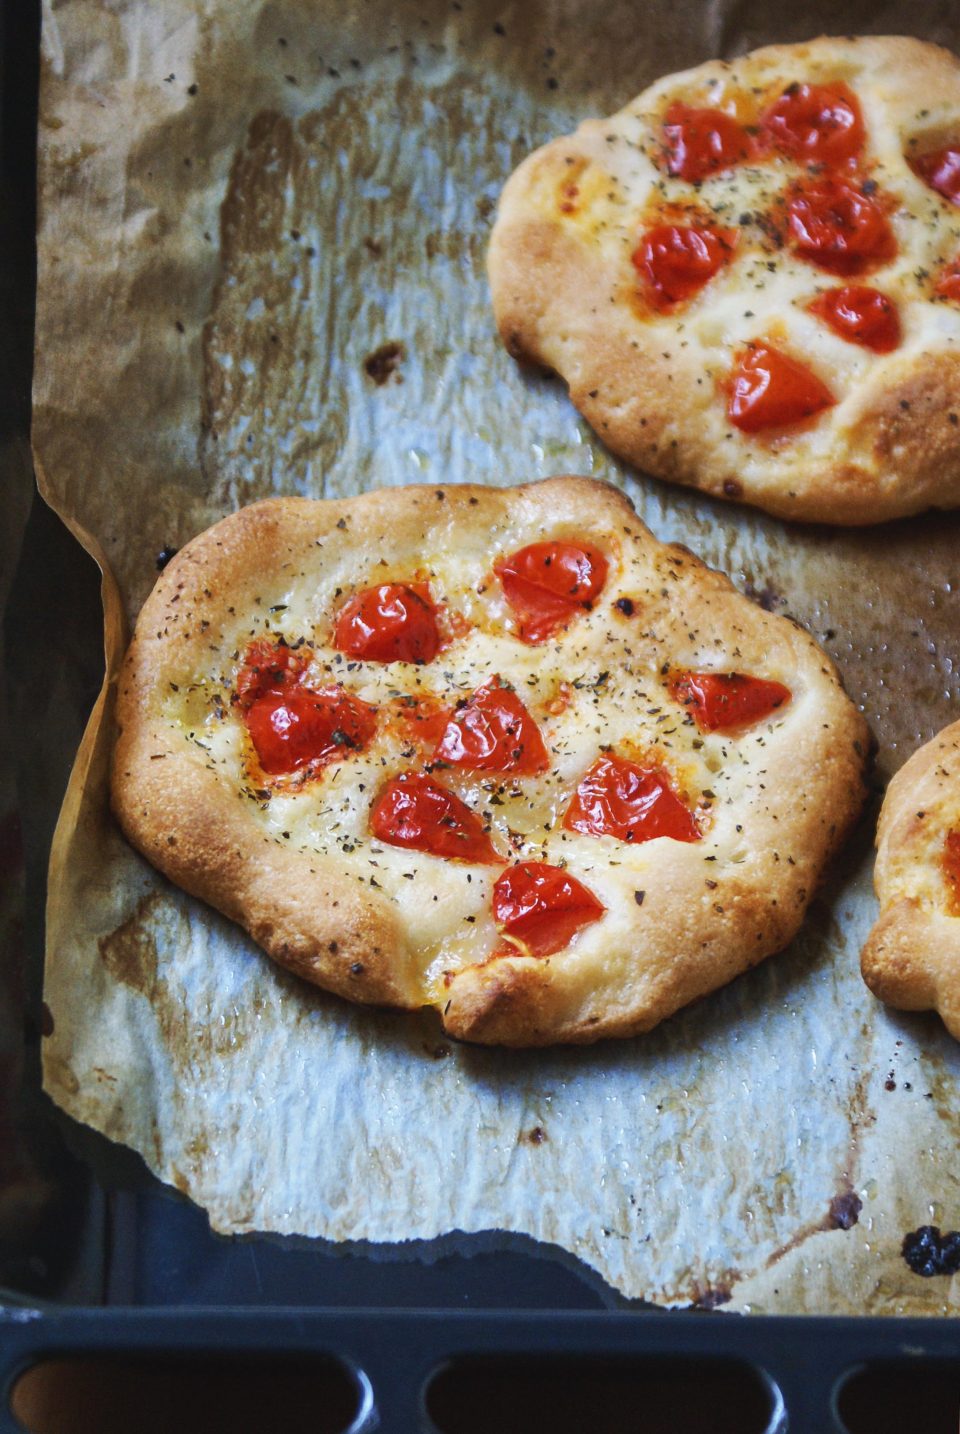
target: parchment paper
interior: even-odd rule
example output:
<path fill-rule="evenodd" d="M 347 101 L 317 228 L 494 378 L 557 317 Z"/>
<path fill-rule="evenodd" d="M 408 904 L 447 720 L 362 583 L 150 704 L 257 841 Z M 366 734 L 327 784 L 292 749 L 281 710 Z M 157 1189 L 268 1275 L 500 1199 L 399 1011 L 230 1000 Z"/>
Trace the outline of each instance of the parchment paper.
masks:
<path fill-rule="evenodd" d="M 960 46 L 960 25 L 943 5 L 816 4 L 783 16 L 764 3 L 522 4 L 387 0 L 331 5 L 243 0 L 71 0 L 45 8 L 41 125 L 40 281 L 34 443 L 43 490 L 106 565 L 108 674 L 115 675 L 124 630 L 155 579 L 155 558 L 238 504 L 270 493 L 341 494 L 417 480 L 516 482 L 560 471 L 598 474 L 624 487 L 659 538 L 684 541 L 770 607 L 796 615 L 826 644 L 878 736 L 880 781 L 958 711 L 958 522 L 943 515 L 858 533 L 793 527 L 667 487 L 621 467 L 586 429 L 556 381 L 521 374 L 495 342 L 482 261 L 500 184 L 525 152 L 589 114 L 612 112 L 662 72 L 823 30 L 894 32 L 908 19 L 919 35 Z M 902 1234 L 922 1224 L 960 1225 L 955 1152 L 960 1054 L 934 1017 L 886 1013 L 860 983 L 857 951 L 876 909 L 870 889 L 872 811 L 790 950 L 645 1038 L 588 1049 L 517 1054 L 455 1047 L 431 1019 L 354 1009 L 284 976 L 234 927 L 170 887 L 127 848 L 107 813 L 106 770 L 112 734 L 108 686 L 77 760 L 51 863 L 46 997 L 55 1026 L 46 1043 L 46 1087 L 65 1111 L 139 1150 L 153 1170 L 204 1206 L 217 1230 L 293 1232 L 347 1241 L 400 1242 L 456 1231 L 519 1231 L 575 1254 L 625 1296 L 742 1310 L 953 1313 L 960 1281 L 916 1277 L 900 1257 Z"/>

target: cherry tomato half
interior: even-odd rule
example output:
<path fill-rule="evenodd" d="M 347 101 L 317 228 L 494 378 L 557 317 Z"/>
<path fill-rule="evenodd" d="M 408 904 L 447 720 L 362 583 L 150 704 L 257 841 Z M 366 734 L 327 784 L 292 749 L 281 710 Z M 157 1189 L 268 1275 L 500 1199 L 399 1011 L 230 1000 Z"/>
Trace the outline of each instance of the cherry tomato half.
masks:
<path fill-rule="evenodd" d="M 546 957 L 567 946 L 576 933 L 601 917 L 606 908 L 589 889 L 563 869 L 539 862 L 526 862 L 510 868 L 498 878 L 493 891 L 493 911 L 495 919 L 503 934 L 523 943 L 530 955 Z"/>
<path fill-rule="evenodd" d="M 851 182 L 830 176 L 808 182 L 794 191 L 788 205 L 788 222 L 793 246 L 802 257 L 824 269 L 844 275 L 854 275 L 894 257 L 895 239 L 883 209 L 876 199 Z"/>
<path fill-rule="evenodd" d="M 496 562 L 493 568 L 501 582 L 506 600 L 520 619 L 519 637 L 531 644 L 541 643 L 568 623 L 578 610 L 589 609 L 604 585 L 608 568 L 604 555 L 593 545 L 551 541 L 529 545 Z"/>
<path fill-rule="evenodd" d="M 938 296 L 960 303 L 960 255 L 946 266 L 941 273 L 935 286 L 935 291 Z"/>
<path fill-rule="evenodd" d="M 365 748 L 376 728 L 376 710 L 337 686 L 316 690 L 294 685 L 284 690 L 266 692 L 253 700 L 245 714 L 247 727 L 263 771 L 272 776 L 291 773 L 309 765 L 319 768 Z"/>
<path fill-rule="evenodd" d="M 960 147 L 947 147 L 923 155 L 911 161 L 911 168 L 932 188 L 953 204 L 960 205 Z"/>
<path fill-rule="evenodd" d="M 729 260 L 732 254 L 736 237 L 734 231 L 713 229 L 705 226 L 693 225 L 661 224 L 646 231 L 639 246 L 633 254 L 632 261 L 642 279 L 645 294 L 652 307 L 661 312 L 668 312 L 700 291 Z"/>
<path fill-rule="evenodd" d="M 731 379 L 727 411 L 730 419 L 742 432 L 753 433 L 767 428 L 788 426 L 808 418 L 836 402 L 824 383 L 802 364 L 765 342 L 757 341 L 749 346 L 734 369 Z"/>
<path fill-rule="evenodd" d="M 370 826 L 375 837 L 388 844 L 424 852 L 440 857 L 487 864 L 501 861 L 485 831 L 480 817 L 458 797 L 425 774 L 402 773 L 386 784 L 371 811 Z"/>
<path fill-rule="evenodd" d="M 440 645 L 436 608 L 431 600 L 428 584 L 422 583 L 404 584 L 390 583 L 364 589 L 347 602 L 337 616 L 334 633 L 334 646 L 340 651 L 357 659 L 385 663 L 400 661 L 415 663 L 431 662 Z"/>
<path fill-rule="evenodd" d="M 640 843 L 660 837 L 668 837 L 685 842 L 698 841 L 701 833 L 694 816 L 670 785 L 664 773 L 656 767 L 641 766 L 624 758 L 604 755 L 596 761 L 582 779 L 563 819 L 565 829 L 595 836 L 608 835 L 626 842 Z"/>
<path fill-rule="evenodd" d="M 792 696 L 790 689 L 780 683 L 741 673 L 708 673 L 686 672 L 676 675 L 671 681 L 668 689 L 675 700 L 689 708 L 700 730 L 706 732 L 731 732 L 757 723 L 788 703 Z"/>
<path fill-rule="evenodd" d="M 821 319 L 842 338 L 878 353 L 892 352 L 900 343 L 901 329 L 897 308 L 887 296 L 877 289 L 865 286 L 852 285 L 825 291 L 809 305 L 809 309 Z"/>
<path fill-rule="evenodd" d="M 692 107 L 680 101 L 673 101 L 664 115 L 663 134 L 665 153 L 663 166 L 668 174 L 696 183 L 717 172 L 731 168 L 747 157 L 750 151 L 750 138 L 746 131 L 735 119 L 718 109 Z"/>
<path fill-rule="evenodd" d="M 452 714 L 434 754 L 434 759 L 469 770 L 528 775 L 544 771 L 549 765 L 549 757 L 536 723 L 514 691 L 501 685 L 499 676 L 495 676 L 474 692 L 468 700 Z"/>
<path fill-rule="evenodd" d="M 859 104 L 853 92 L 843 83 L 824 85 L 796 83 L 790 86 L 762 117 L 761 126 L 764 133 L 778 150 L 803 163 L 835 166 L 857 155 L 864 143 L 864 128 Z"/>
<path fill-rule="evenodd" d="M 951 915 L 960 916 L 960 830 L 949 831 L 946 837 L 941 858 L 941 864 L 948 891 L 948 910 Z"/>

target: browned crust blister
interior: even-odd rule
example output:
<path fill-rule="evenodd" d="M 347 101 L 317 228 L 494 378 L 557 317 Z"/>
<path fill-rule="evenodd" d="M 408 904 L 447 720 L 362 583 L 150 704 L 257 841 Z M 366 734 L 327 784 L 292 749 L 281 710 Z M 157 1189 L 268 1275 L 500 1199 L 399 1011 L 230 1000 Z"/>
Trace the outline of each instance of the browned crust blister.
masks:
<path fill-rule="evenodd" d="M 168 565 L 144 607 L 120 676 L 112 789 L 114 810 L 129 840 L 172 880 L 241 924 L 274 959 L 306 979 L 351 1000 L 411 1008 L 434 1003 L 450 1033 L 468 1040 L 521 1046 L 625 1035 L 644 1030 L 783 947 L 795 934 L 824 867 L 861 807 L 867 732 L 827 657 L 797 624 L 762 611 L 684 549 L 658 544 L 619 492 L 592 479 L 560 478 L 510 489 L 405 487 L 343 500 L 271 499 L 241 510 L 198 536 Z M 603 887 L 611 913 L 569 948 L 544 961 L 520 954 L 491 957 L 496 931 L 438 988 L 426 980 L 414 913 L 407 918 L 385 879 L 362 883 L 332 851 L 297 849 L 275 839 L 240 795 L 244 774 L 216 765 L 165 705 L 206 672 L 236 661 L 268 606 L 291 581 L 309 596 L 336 570 L 339 590 L 368 583 L 379 554 L 388 550 L 395 573 L 412 570 L 431 552 L 456 555 L 468 537 L 489 565 L 499 546 L 577 533 L 620 555 L 602 604 L 557 641 L 570 643 L 572 676 L 589 667 L 588 651 L 609 656 L 652 642 L 651 683 L 697 637 L 725 668 L 757 669 L 787 679 L 800 696 L 748 743 L 730 742 L 730 788 L 721 769 L 709 780 L 729 797 L 703 843 L 647 842 L 648 891 L 635 901 L 638 879 L 624 877 L 624 851 L 612 838 L 573 838 L 569 866 L 593 887 L 614 879 L 630 888 Z M 431 869 L 443 880 L 442 858 L 419 859 L 417 901 L 429 910 Z M 307 640 L 323 645 L 330 613 L 317 610 Z M 470 635 L 446 661 L 455 670 L 470 664 Z M 613 605 L 627 591 L 636 607 L 631 626 Z M 496 878 L 498 868 L 476 868 L 473 893 Z M 599 733 L 582 765 L 588 766 L 604 736 Z"/>
<path fill-rule="evenodd" d="M 514 358 L 554 370 L 568 383 L 571 399 L 612 451 L 657 477 L 701 489 L 716 497 L 752 503 L 780 517 L 854 525 L 960 504 L 960 308 L 935 299 L 935 274 L 960 251 L 960 212 L 918 179 L 906 160 L 911 153 L 960 138 L 960 62 L 938 46 L 903 37 L 863 37 L 767 47 L 730 63 L 717 61 L 661 80 L 608 120 L 586 120 L 573 135 L 554 140 L 527 158 L 504 187 L 487 260 L 496 321 L 503 342 Z M 663 109 L 671 98 L 718 105 L 726 91 L 760 91 L 772 97 L 794 80 L 849 82 L 860 98 L 868 134 L 864 164 L 891 202 L 898 249 L 895 259 L 861 280 L 845 280 L 792 257 L 751 220 L 751 208 L 772 212 L 798 167 L 770 168 L 769 193 L 739 192 L 737 169 L 694 186 L 659 173 L 654 161 Z M 727 273 L 671 317 L 637 313 L 637 279 L 629 258 L 639 239 L 645 206 L 662 202 L 692 207 L 717 224 L 740 226 L 736 254 Z M 741 434 L 726 418 L 726 390 L 735 357 L 746 341 L 768 336 L 821 372 L 839 402 L 809 423 L 756 435 Z M 897 351 L 879 357 L 833 336 L 805 313 L 816 292 L 847 281 L 882 287 L 899 305 L 905 338 Z M 556 200 L 571 172 L 584 190 L 569 215 Z"/>
<path fill-rule="evenodd" d="M 881 911 L 862 950 L 861 967 L 868 986 L 884 1002 L 904 1010 L 937 1010 L 953 1037 L 960 1039 L 960 918 L 948 911 L 948 890 L 939 864 L 947 832 L 960 829 L 960 720 L 946 728 L 914 753 L 892 780 L 885 795 L 877 832 L 877 856 L 874 881 Z"/>

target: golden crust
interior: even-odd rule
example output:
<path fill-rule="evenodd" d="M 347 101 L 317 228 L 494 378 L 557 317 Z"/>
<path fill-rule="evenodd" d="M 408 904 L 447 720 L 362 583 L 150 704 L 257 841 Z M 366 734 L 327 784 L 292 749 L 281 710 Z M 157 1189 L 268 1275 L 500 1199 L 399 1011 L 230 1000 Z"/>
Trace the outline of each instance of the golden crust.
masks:
<path fill-rule="evenodd" d="M 877 831 L 877 857 L 874 880 L 881 912 L 869 935 L 861 954 L 861 969 L 868 986 L 884 1002 L 905 1010 L 937 1010 L 952 1035 L 960 1040 L 960 919 L 948 911 L 948 892 L 940 864 L 946 833 L 960 829 L 960 720 L 916 751 L 892 780 L 885 795 Z"/>
<path fill-rule="evenodd" d="M 487 260 L 499 335 L 514 358 L 552 368 L 567 382 L 573 401 L 612 451 L 658 477 L 756 505 L 784 518 L 860 525 L 960 502 L 960 306 L 935 299 L 936 272 L 960 251 L 960 212 L 918 179 L 905 158 L 960 136 L 960 62 L 939 47 L 904 37 L 867 37 L 768 47 L 732 62 L 715 62 L 660 80 L 614 117 L 584 122 L 573 135 L 549 143 L 525 160 L 504 188 Z M 904 337 L 895 353 L 880 356 L 843 341 L 806 311 L 815 293 L 843 282 L 778 247 L 751 215 L 771 213 L 774 202 L 801 170 L 784 160 L 734 169 L 695 186 L 660 174 L 651 158 L 663 108 L 674 97 L 718 106 L 736 92 L 760 91 L 765 104 L 793 80 L 845 81 L 860 98 L 867 134 L 865 166 L 892 204 L 898 255 L 862 281 L 881 288 L 898 304 Z M 735 259 L 673 316 L 642 313 L 631 259 L 646 213 L 668 204 L 739 230 Z M 839 401 L 808 424 L 758 435 L 741 434 L 726 418 L 724 388 L 737 354 L 747 341 L 766 336 L 813 367 Z M 572 202 L 563 198 L 572 175 L 579 191 Z"/>
<path fill-rule="evenodd" d="M 866 730 L 825 655 L 797 625 L 761 610 L 683 548 L 659 545 L 618 491 L 590 479 L 560 478 L 510 489 L 465 486 L 389 489 L 346 500 L 271 499 L 242 510 L 197 537 L 169 564 L 143 610 L 119 680 L 113 806 L 128 839 L 171 879 L 242 924 L 273 958 L 307 979 L 352 1000 L 408 1007 L 437 1005 L 449 1033 L 467 1040 L 523 1046 L 640 1032 L 784 946 L 797 930 L 822 870 L 861 806 Z M 465 781 L 460 795 L 484 812 L 505 857 L 562 862 L 602 898 L 606 915 L 553 957 L 491 956 L 497 940 L 489 897 L 498 870 L 375 845 L 366 823 L 373 784 L 410 763 L 387 727 L 367 753 L 351 756 L 299 790 L 259 790 L 231 694 L 246 643 L 268 633 L 292 642 L 305 637 L 325 671 L 374 703 L 404 692 L 456 696 L 498 671 L 519 691 L 542 729 L 555 766 L 542 779 Z M 699 808 L 705 829 L 702 842 L 651 841 L 638 846 L 564 832 L 557 818 L 603 742 L 655 754 Z M 442 656 L 422 667 L 343 662 L 327 644 L 332 610 L 350 590 L 425 573 L 436 599 L 460 610 L 472 625 Z M 601 600 L 552 643 L 532 649 L 513 636 L 511 616 L 489 574 L 494 557 L 531 541 L 575 535 L 603 546 L 612 565 Z M 664 672 L 678 666 L 747 671 L 787 682 L 794 696 L 780 712 L 739 737 L 702 736 L 666 692 Z"/>

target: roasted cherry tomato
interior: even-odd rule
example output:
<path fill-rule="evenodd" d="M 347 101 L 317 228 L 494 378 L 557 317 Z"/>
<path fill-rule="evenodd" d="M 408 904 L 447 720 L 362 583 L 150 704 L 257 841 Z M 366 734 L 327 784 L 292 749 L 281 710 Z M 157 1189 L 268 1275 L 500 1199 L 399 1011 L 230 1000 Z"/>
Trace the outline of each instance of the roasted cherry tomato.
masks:
<path fill-rule="evenodd" d="M 762 117 L 761 126 L 764 133 L 778 150 L 803 163 L 836 166 L 858 154 L 864 143 L 864 128 L 859 105 L 855 95 L 845 84 L 814 85 L 794 82 Z"/>
<path fill-rule="evenodd" d="M 668 108 L 664 116 L 663 133 L 665 153 L 663 166 L 669 174 L 691 182 L 698 182 L 717 172 L 731 168 L 747 157 L 750 151 L 750 138 L 746 131 L 735 119 L 718 109 L 692 107 L 676 100 Z"/>
<path fill-rule="evenodd" d="M 237 701 L 245 709 L 257 698 L 269 692 L 280 692 L 299 681 L 308 666 L 309 660 L 308 652 L 302 647 L 294 648 L 281 641 L 258 640 L 250 644 L 245 654 L 244 665 L 238 675 L 236 685 Z"/>
<path fill-rule="evenodd" d="M 706 732 L 730 732 L 756 724 L 788 703 L 792 696 L 790 689 L 780 683 L 740 673 L 708 673 L 686 672 L 674 676 L 669 685 L 669 690 L 674 699 L 689 708 L 700 730 Z"/>
<path fill-rule="evenodd" d="M 431 600 L 428 585 L 424 583 L 403 584 L 389 583 L 365 589 L 348 601 L 338 614 L 334 632 L 334 645 L 339 651 L 361 660 L 385 663 L 400 661 L 414 663 L 431 662 L 441 644 L 436 609 Z"/>
<path fill-rule="evenodd" d="M 805 366 L 762 340 L 748 346 L 732 374 L 727 411 L 732 422 L 744 432 L 753 433 L 767 428 L 787 426 L 801 421 L 834 404 L 835 400 L 826 385 Z"/>
<path fill-rule="evenodd" d="M 960 205 L 960 147 L 947 147 L 923 155 L 911 161 L 912 168 L 927 184 L 953 204 Z"/>
<path fill-rule="evenodd" d="M 442 738 L 434 753 L 434 759 L 469 770 L 528 775 L 544 771 L 549 765 L 549 757 L 537 725 L 514 691 L 501 685 L 499 676 L 495 676 L 474 692 L 468 700 L 452 714 Z"/>
<path fill-rule="evenodd" d="M 809 182 L 794 191 L 788 205 L 788 222 L 793 246 L 802 257 L 824 269 L 844 275 L 854 275 L 894 257 L 895 239 L 883 209 L 874 197 L 847 180 L 827 176 Z"/>
<path fill-rule="evenodd" d="M 893 302 L 879 290 L 870 287 L 852 285 L 824 291 L 809 306 L 810 310 L 819 317 L 842 338 L 878 353 L 890 352 L 900 344 L 901 332 L 898 311 Z"/>
<path fill-rule="evenodd" d="M 532 956 L 546 957 L 567 946 L 576 933 L 602 916 L 605 908 L 592 892 L 563 869 L 539 862 L 524 862 L 507 870 L 497 879 L 493 894 L 494 917 L 503 934 L 521 943 Z"/>
<path fill-rule="evenodd" d="M 645 232 L 639 246 L 632 256 L 632 261 L 643 281 L 645 294 L 652 307 L 662 312 L 668 312 L 700 291 L 731 257 L 735 240 L 735 232 L 696 225 L 661 224 Z"/>
<path fill-rule="evenodd" d="M 508 603 L 520 619 L 519 637 L 532 645 L 542 642 L 568 623 L 577 612 L 591 607 L 606 580 L 608 566 L 604 555 L 595 546 L 558 541 L 549 541 L 529 545 L 496 562 L 494 568 Z"/>
<path fill-rule="evenodd" d="M 480 817 L 458 797 L 425 774 L 403 773 L 391 780 L 381 792 L 371 812 L 370 825 L 374 836 L 385 843 L 428 853 L 436 856 L 486 864 L 501 861 L 484 829 Z"/>
<path fill-rule="evenodd" d="M 948 833 L 945 840 L 941 860 L 942 867 L 948 890 L 948 910 L 951 915 L 960 916 L 960 829 Z"/>
<path fill-rule="evenodd" d="M 938 296 L 954 301 L 960 301 L 960 255 L 944 268 L 939 277 L 935 286 L 935 291 Z"/>
<path fill-rule="evenodd" d="M 272 776 L 290 773 L 309 765 L 319 768 L 366 747 L 376 727 L 376 710 L 337 686 L 316 690 L 294 685 L 285 690 L 267 692 L 255 698 L 246 711 L 246 723 L 263 771 Z"/>
<path fill-rule="evenodd" d="M 655 766 L 643 766 L 618 756 L 601 756 L 582 779 L 563 819 L 563 825 L 567 830 L 595 836 L 608 835 L 626 842 L 640 843 L 660 837 L 669 837 L 686 843 L 698 840 L 701 834 L 693 814 L 672 788 L 664 773 Z"/>

